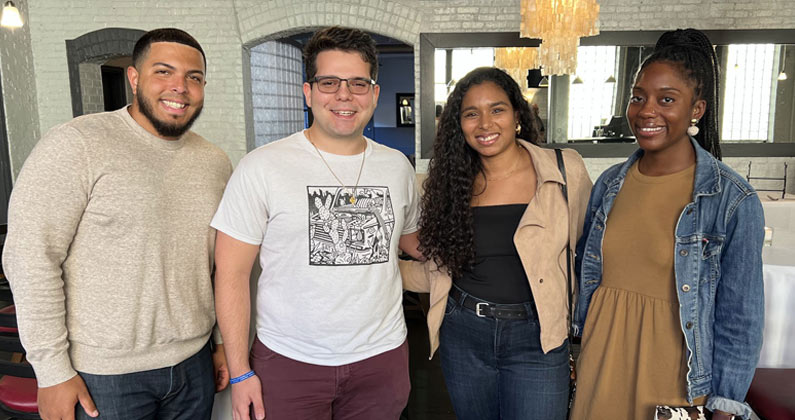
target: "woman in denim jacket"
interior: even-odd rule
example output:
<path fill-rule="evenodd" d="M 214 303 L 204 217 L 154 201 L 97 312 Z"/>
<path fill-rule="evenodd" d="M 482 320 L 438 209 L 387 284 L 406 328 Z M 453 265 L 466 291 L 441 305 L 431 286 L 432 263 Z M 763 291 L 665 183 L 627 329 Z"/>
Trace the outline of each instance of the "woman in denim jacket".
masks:
<path fill-rule="evenodd" d="M 656 405 L 681 406 L 705 404 L 715 419 L 748 418 L 752 410 L 743 402 L 754 373 L 761 347 L 764 307 L 761 250 L 764 236 L 762 207 L 755 192 L 742 177 L 721 162 L 717 131 L 717 64 L 711 44 L 702 32 L 691 29 L 665 33 L 637 74 L 626 116 L 641 148 L 625 162 L 611 167 L 595 182 L 585 220 L 584 233 L 577 247 L 576 268 L 580 286 L 574 331 L 584 336 L 578 366 L 578 391 L 573 410 L 573 419 L 653 419 Z"/>

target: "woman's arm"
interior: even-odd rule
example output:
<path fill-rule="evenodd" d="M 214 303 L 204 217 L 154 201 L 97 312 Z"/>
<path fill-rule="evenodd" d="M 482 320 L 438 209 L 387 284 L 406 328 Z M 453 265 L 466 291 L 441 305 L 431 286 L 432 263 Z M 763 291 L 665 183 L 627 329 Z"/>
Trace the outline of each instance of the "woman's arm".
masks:
<path fill-rule="evenodd" d="M 421 293 L 429 293 L 431 288 L 430 283 L 430 265 L 436 265 L 429 261 L 422 262 L 416 261 L 400 260 L 399 265 L 404 289 L 414 292 Z"/>
<path fill-rule="evenodd" d="M 713 338 L 712 394 L 708 397 L 707 408 L 713 411 L 721 411 L 748 418 L 751 410 L 744 400 L 754 374 L 761 348 L 764 318 L 764 301 L 761 251 L 764 237 L 764 219 L 762 206 L 756 194 L 752 193 L 741 198 L 726 224 L 726 234 L 721 255 L 720 270 L 721 275 L 717 283 L 715 298 Z"/>

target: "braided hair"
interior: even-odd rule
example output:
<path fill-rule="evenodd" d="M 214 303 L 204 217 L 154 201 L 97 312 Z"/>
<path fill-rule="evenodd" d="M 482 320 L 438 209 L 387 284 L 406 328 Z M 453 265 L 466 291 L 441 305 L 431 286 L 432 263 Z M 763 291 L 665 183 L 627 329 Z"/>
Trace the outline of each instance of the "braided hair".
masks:
<path fill-rule="evenodd" d="M 444 268 L 454 278 L 460 277 L 465 269 L 471 267 L 475 258 L 473 239 L 474 234 L 471 207 L 472 196 L 480 192 L 472 192 L 476 177 L 484 171 L 480 155 L 468 145 L 461 127 L 461 107 L 464 97 L 471 87 L 491 81 L 505 92 L 514 111 L 518 111 L 521 131 L 515 136 L 536 144 L 539 135 L 535 118 L 517 83 L 504 71 L 491 67 L 482 67 L 471 71 L 457 83 L 442 112 L 438 126 L 433 149 L 433 155 L 429 163 L 428 177 L 424 183 L 424 194 L 422 198 L 422 212 L 419 223 L 419 249 L 428 259 L 432 259 L 440 268 Z"/>
<path fill-rule="evenodd" d="M 716 55 L 711 42 L 703 32 L 695 29 L 678 29 L 678 30 L 666 32 L 659 38 L 651 55 L 645 59 L 635 78 L 649 65 L 656 62 L 668 62 L 681 70 L 681 76 L 692 83 L 694 90 L 694 100 L 703 99 L 706 103 L 706 108 L 703 116 L 697 124 L 700 133 L 695 136 L 696 141 L 716 158 L 720 160 L 722 156 L 718 128 L 719 96 L 719 67 Z"/>

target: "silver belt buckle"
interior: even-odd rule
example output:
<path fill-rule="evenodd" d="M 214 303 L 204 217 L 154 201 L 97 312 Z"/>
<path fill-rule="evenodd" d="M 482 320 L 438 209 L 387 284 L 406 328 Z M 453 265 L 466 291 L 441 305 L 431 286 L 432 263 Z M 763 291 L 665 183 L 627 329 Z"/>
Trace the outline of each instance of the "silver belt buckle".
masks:
<path fill-rule="evenodd" d="M 481 313 L 481 311 L 484 305 L 487 309 L 489 304 L 485 302 L 478 302 L 476 305 L 476 315 L 483 318 L 487 317 L 486 315 Z"/>

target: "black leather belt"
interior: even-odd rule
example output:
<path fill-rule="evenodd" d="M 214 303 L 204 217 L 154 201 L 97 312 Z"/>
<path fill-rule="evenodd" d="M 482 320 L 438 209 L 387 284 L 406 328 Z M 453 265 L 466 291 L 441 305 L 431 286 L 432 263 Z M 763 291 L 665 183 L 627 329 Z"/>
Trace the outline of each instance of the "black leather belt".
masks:
<path fill-rule="evenodd" d="M 489 317 L 499 319 L 519 320 L 528 319 L 528 313 L 525 304 L 496 304 L 487 302 L 469 295 L 461 301 L 461 298 L 463 294 L 461 290 L 454 286 L 450 289 L 450 296 L 456 301 L 461 303 L 464 307 L 474 311 L 478 317 Z"/>

